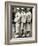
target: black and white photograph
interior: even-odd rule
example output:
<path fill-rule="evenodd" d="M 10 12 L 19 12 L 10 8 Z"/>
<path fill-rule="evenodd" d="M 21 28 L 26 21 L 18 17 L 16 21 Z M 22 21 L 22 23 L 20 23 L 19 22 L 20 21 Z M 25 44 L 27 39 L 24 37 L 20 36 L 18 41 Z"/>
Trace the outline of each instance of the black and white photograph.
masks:
<path fill-rule="evenodd" d="M 33 3 L 34 4 L 30 3 L 26 3 L 16 2 L 5 2 L 5 7 L 6 15 L 5 13 L 6 17 L 6 37 L 5 35 L 6 39 L 5 37 L 6 43 L 10 44 L 14 44 L 15 42 L 15 44 L 22 43 L 30 43 L 38 41 L 37 40 L 37 34 L 36 36 L 37 32 L 37 4 Z"/>
<path fill-rule="evenodd" d="M 28 7 L 23 8 L 25 7 L 14 7 L 13 9 L 13 5 L 11 9 L 13 10 L 11 10 L 12 12 L 12 27 L 13 37 L 16 38 L 23 38 L 28 37 L 32 37 L 32 8 Z"/>

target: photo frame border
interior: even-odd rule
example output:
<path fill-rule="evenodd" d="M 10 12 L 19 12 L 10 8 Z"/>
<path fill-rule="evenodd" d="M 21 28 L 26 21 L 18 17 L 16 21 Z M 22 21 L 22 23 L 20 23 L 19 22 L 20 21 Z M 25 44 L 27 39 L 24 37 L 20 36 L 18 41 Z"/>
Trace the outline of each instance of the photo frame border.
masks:
<path fill-rule="evenodd" d="M 37 43 L 37 4 L 36 3 L 32 3 L 22 2 L 18 2 L 6 1 L 5 4 L 5 44 L 6 44 L 10 45 L 8 44 L 12 45 L 9 43 L 9 36 L 8 38 L 9 34 L 9 15 L 8 17 L 9 14 L 7 8 L 8 10 L 8 4 L 11 3 L 16 3 L 20 4 L 18 3 L 26 5 L 25 4 L 31 5 L 35 5 L 36 6 L 35 11 L 36 11 L 35 14 L 36 15 L 35 22 L 36 20 L 35 24 L 36 28 L 35 31 L 36 29 L 35 33 L 36 31 L 35 36 L 35 41 L 32 41 L 28 42 L 30 41 L 26 42 L 16 43 L 13 44 L 24 44 L 33 43 Z"/>

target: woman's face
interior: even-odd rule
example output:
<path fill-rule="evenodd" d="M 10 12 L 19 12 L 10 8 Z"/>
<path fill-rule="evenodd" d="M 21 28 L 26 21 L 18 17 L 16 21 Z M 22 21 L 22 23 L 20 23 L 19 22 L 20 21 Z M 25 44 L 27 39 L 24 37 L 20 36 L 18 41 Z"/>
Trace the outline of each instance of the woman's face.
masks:
<path fill-rule="evenodd" d="M 29 9 L 31 8 L 27 8 L 27 11 L 31 10 Z"/>
<path fill-rule="evenodd" d="M 21 10 L 21 12 L 26 12 L 23 10 Z"/>
<path fill-rule="evenodd" d="M 20 12 L 20 10 L 17 10 L 17 12 Z"/>
<path fill-rule="evenodd" d="M 24 10 L 20 11 L 23 12 L 23 11 Z"/>

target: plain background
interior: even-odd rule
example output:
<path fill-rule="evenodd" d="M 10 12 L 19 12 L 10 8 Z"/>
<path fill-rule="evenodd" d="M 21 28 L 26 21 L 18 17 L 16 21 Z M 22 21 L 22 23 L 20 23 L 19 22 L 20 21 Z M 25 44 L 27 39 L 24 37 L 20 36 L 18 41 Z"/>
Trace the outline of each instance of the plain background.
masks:
<path fill-rule="evenodd" d="M 6 0 L 0 0 L 0 46 L 5 46 L 4 42 L 5 40 L 5 1 L 8 1 Z M 37 3 L 37 42 L 38 40 L 38 0 L 7 0 L 9 1 L 22 2 L 33 3 Z M 15 46 L 38 46 L 38 43 L 33 43 L 29 44 L 24 44 L 12 45 Z M 10 46 L 11 46 L 11 45 L 10 44 Z"/>

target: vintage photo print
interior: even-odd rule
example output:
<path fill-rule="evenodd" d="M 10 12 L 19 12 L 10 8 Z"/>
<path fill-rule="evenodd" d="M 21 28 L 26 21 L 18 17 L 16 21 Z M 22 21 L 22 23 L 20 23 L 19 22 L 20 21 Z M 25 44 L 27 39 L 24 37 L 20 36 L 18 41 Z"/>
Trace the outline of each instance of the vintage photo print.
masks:
<path fill-rule="evenodd" d="M 6 29 L 5 34 L 6 32 L 5 37 L 5 41 L 7 44 L 11 44 L 16 43 L 14 44 L 21 43 L 28 43 L 37 42 L 37 4 L 33 3 L 32 5 L 32 3 L 28 3 L 16 2 L 5 2 L 5 16 L 6 14 L 5 18 L 6 16 L 5 20 L 6 24 Z"/>
<path fill-rule="evenodd" d="M 23 38 L 28 37 L 32 37 L 32 8 L 28 7 L 23 8 L 25 7 L 15 7 L 11 6 L 11 10 L 12 18 L 12 28 L 13 36 L 11 37 L 16 38 Z"/>

